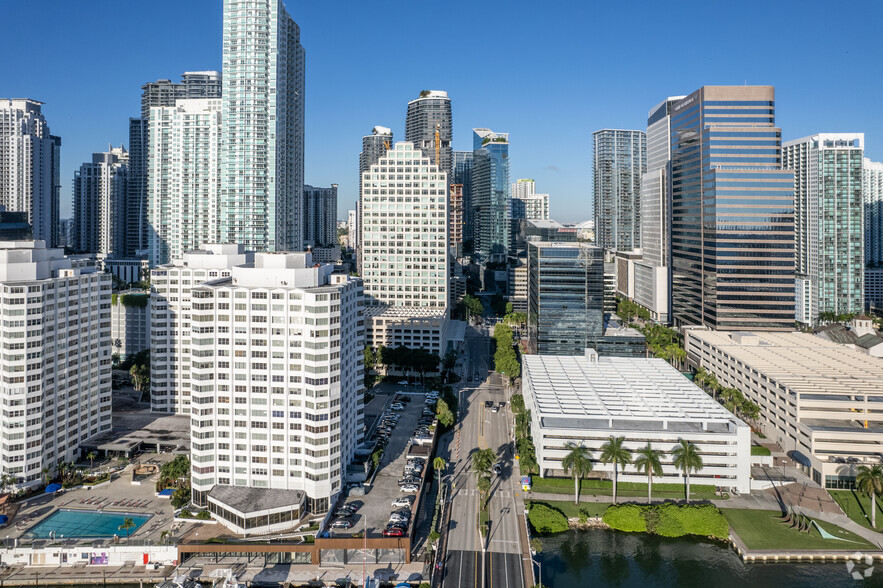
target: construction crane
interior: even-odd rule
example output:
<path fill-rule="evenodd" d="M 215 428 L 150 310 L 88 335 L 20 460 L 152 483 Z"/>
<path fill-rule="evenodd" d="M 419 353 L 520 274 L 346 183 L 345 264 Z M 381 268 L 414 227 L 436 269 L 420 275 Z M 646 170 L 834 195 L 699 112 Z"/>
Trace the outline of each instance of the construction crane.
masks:
<path fill-rule="evenodd" d="M 437 123 L 436 126 L 434 138 L 435 154 L 435 164 L 440 167 L 440 123 Z"/>

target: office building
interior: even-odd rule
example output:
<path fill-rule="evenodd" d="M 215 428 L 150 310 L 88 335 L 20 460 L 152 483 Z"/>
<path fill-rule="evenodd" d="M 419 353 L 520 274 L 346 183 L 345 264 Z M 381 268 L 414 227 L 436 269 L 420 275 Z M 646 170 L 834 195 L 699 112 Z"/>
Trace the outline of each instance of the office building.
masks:
<path fill-rule="evenodd" d="M 883 400 L 883 359 L 875 358 L 807 333 L 723 332 L 698 329 L 686 329 L 685 345 L 689 361 L 714 374 L 721 385 L 736 388 L 761 407 L 760 426 L 767 439 L 779 444 L 789 455 L 789 464 L 799 467 L 817 483 L 827 488 L 850 488 L 854 483 L 856 468 L 863 464 L 879 464 L 880 447 L 883 442 L 883 415 L 872 407 Z"/>
<path fill-rule="evenodd" d="M 71 248 L 80 253 L 98 253 L 110 256 L 120 256 L 125 252 L 126 244 L 127 214 L 126 203 L 128 184 L 128 153 L 123 146 L 100 153 L 94 153 L 90 163 L 83 163 L 74 175 L 73 186 L 73 242 Z"/>
<path fill-rule="evenodd" d="M 60 182 L 60 154 L 61 138 L 52 135 L 45 117 L 42 112 L 42 102 L 29 99 L 0 99 L 0 206 L 4 206 L 7 212 L 26 212 L 35 239 L 42 240 L 52 247 L 57 241 L 59 214 Z"/>
<path fill-rule="evenodd" d="M 129 118 L 129 175 L 127 203 L 126 251 L 121 254 L 129 258 L 147 257 L 149 245 L 148 163 L 150 143 L 149 132 L 151 108 L 158 107 L 174 107 L 179 99 L 221 99 L 221 73 L 216 71 L 194 71 L 182 73 L 180 84 L 164 79 L 142 85 L 141 108 L 140 118 Z"/>
<path fill-rule="evenodd" d="M 2 308 L 4 326 L 0 331 L 5 376 L 0 383 L 0 396 L 5 412 L 0 428 L 2 447 L 0 474 L 12 476 L 19 485 L 30 487 L 43 485 L 43 468 L 54 472 L 58 461 L 73 462 L 81 458 L 81 447 L 92 437 L 111 430 L 111 276 L 80 265 L 78 261 L 65 257 L 61 249 L 47 248 L 42 240 L 32 241 L 9 241 L 0 243 L 0 289 L 3 293 Z"/>
<path fill-rule="evenodd" d="M 473 251 L 473 222 L 472 181 L 473 151 L 452 151 L 452 176 L 450 180 L 451 185 L 462 186 L 463 216 L 463 235 L 464 253 Z"/>
<path fill-rule="evenodd" d="M 864 157 L 863 162 L 863 179 L 865 231 L 865 262 L 870 267 L 883 267 L 883 163 L 874 162 Z"/>
<path fill-rule="evenodd" d="M 148 199 L 149 205 L 149 258 L 153 268 L 179 258 L 186 252 L 198 248 L 205 244 L 219 241 L 219 209 L 221 182 L 221 148 L 222 122 L 221 101 L 216 99 L 180 99 L 174 106 L 156 107 L 151 110 L 150 127 Z"/>
<path fill-rule="evenodd" d="M 428 327 L 434 330 L 434 347 L 443 350 L 445 346 L 444 333 L 447 327 L 448 281 L 449 276 L 447 176 L 410 142 L 399 142 L 363 174 L 361 203 L 362 209 L 360 246 L 365 299 L 376 328 L 369 326 L 369 343 L 376 346 L 391 338 L 377 333 L 387 328 L 410 329 L 410 316 L 433 323 Z"/>
<path fill-rule="evenodd" d="M 603 129 L 593 133 L 593 184 L 596 245 L 606 249 L 627 251 L 641 247 L 640 229 L 641 225 L 641 179 L 647 168 L 647 145 L 645 132 L 638 130 Z"/>
<path fill-rule="evenodd" d="M 277 251 L 300 250 L 303 242 L 304 128 L 305 72 L 305 52 L 300 43 L 300 29 L 287 12 L 281 0 L 272 0 L 256 5 L 252 0 L 225 0 L 223 18 L 222 147 L 220 239 L 225 242 L 243 244 L 249 251 Z"/>
<path fill-rule="evenodd" d="M 149 292 L 138 290 L 130 290 L 112 294 L 111 302 L 111 330 L 112 352 L 121 361 L 142 351 L 150 349 L 150 332 L 151 326 L 150 319 Z"/>
<path fill-rule="evenodd" d="M 189 295 L 193 287 L 205 282 L 230 276 L 232 267 L 250 262 L 253 254 L 246 254 L 244 246 L 233 244 L 204 244 L 202 249 L 188 252 L 178 259 L 155 268 L 150 273 L 152 294 L 150 299 L 151 333 L 151 412 L 190 414 L 191 394 L 190 370 L 191 366 L 191 300 Z"/>
<path fill-rule="evenodd" d="M 363 174 L 391 149 L 393 145 L 393 134 L 390 128 L 375 125 L 370 135 L 363 136 L 362 143 L 362 150 L 359 157 L 359 190 L 360 198 L 356 204 L 356 230 L 353 247 L 356 251 L 357 271 L 362 272 L 362 259 L 359 245 L 361 241 L 362 209 L 361 194 L 363 194 Z"/>
<path fill-rule="evenodd" d="M 363 437 L 363 363 L 364 335 L 361 280 L 333 272 L 333 266 L 314 264 L 311 253 L 255 253 L 253 263 L 232 266 L 229 276 L 219 277 L 194 286 L 188 298 L 191 304 L 192 481 L 192 496 L 195 504 L 205 506 L 215 485 L 262 489 L 268 497 L 274 492 L 298 490 L 306 494 L 305 507 L 311 513 L 325 513 L 343 490 L 346 469 Z"/>
<path fill-rule="evenodd" d="M 804 324 L 817 324 L 820 313 L 842 314 L 861 311 L 864 306 L 864 252 L 865 248 L 862 180 L 864 137 L 862 133 L 823 133 L 783 143 L 781 168 L 795 171 L 795 196 L 796 288 L 795 320 Z"/>
<path fill-rule="evenodd" d="M 313 187 L 308 185 L 304 185 L 304 230 L 305 246 L 313 248 L 318 247 L 339 247 L 337 236 L 337 200 L 338 184 L 332 184 L 330 188 Z"/>
<path fill-rule="evenodd" d="M 510 226 L 509 219 L 509 161 L 508 154 L 509 146 L 508 133 L 496 133 L 488 129 L 476 128 L 473 132 L 473 161 L 471 190 L 473 217 L 473 249 L 481 264 L 505 262 L 510 244 L 509 239 Z"/>
<path fill-rule="evenodd" d="M 549 220 L 549 195 L 536 193 L 535 183 L 533 179 L 519 179 L 510 186 L 511 191 L 510 214 L 512 219 L 526 219 Z"/>
<path fill-rule="evenodd" d="M 424 90 L 417 99 L 409 101 L 407 108 L 405 131 L 405 141 L 410 142 L 418 149 L 450 179 L 452 175 L 452 116 L 451 101 L 446 91 Z M 438 134 L 439 141 L 436 145 L 436 134 Z M 438 147 L 438 160 L 436 156 L 436 147 Z"/>
<path fill-rule="evenodd" d="M 606 472 L 612 477 L 614 465 L 601 462 L 601 449 L 610 437 L 624 437 L 624 447 L 634 452 L 649 444 L 664 453 L 661 457 L 663 475 L 654 477 L 654 483 L 683 483 L 683 474 L 674 466 L 672 453 L 682 439 L 695 444 L 703 460 L 703 468 L 691 474 L 691 484 L 706 484 L 746 493 L 750 491 L 751 429 L 661 358 L 644 359 L 601 357 L 591 348 L 578 355 L 523 355 L 523 390 L 525 407 L 531 416 L 531 431 L 537 451 L 537 460 L 541 476 L 566 476 L 561 462 L 568 452 L 566 445 L 571 442 L 579 443 L 589 451 L 594 472 Z M 619 469 L 618 482 L 646 483 L 646 475 L 630 467 Z"/>
<path fill-rule="evenodd" d="M 770 86 L 705 86 L 676 103 L 671 110 L 671 157 L 672 181 L 671 209 L 672 313 L 675 325 L 705 325 L 719 330 L 734 329 L 789 330 L 794 327 L 794 173 L 781 169 L 781 129 L 774 126 L 774 89 Z"/>

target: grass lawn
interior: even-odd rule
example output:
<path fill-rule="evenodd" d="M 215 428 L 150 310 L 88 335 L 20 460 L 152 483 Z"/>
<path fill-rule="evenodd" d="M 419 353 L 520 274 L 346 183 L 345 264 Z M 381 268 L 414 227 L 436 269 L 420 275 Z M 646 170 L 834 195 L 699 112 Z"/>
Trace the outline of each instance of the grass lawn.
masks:
<path fill-rule="evenodd" d="M 482 536 L 485 536 L 487 532 L 487 527 L 489 520 L 489 511 L 486 509 L 481 509 L 479 512 L 479 520 L 478 522 L 479 526 L 479 530 Z"/>
<path fill-rule="evenodd" d="M 883 502 L 883 498 L 877 496 L 876 503 L 877 529 L 873 529 L 871 525 L 871 501 L 868 495 L 850 490 L 829 490 L 830 494 L 840 507 L 852 520 L 869 529 L 883 531 Z"/>
<path fill-rule="evenodd" d="M 850 550 L 870 548 L 877 549 L 862 538 L 831 523 L 818 521 L 822 528 L 830 534 L 845 539 L 851 542 L 822 538 L 815 526 L 807 534 L 791 528 L 777 519 L 779 511 L 731 509 L 721 509 L 735 532 L 749 549 L 814 550 Z"/>
<path fill-rule="evenodd" d="M 573 497 L 574 485 L 573 479 L 563 478 L 541 478 L 537 476 L 532 476 L 532 492 L 544 493 L 569 494 Z M 580 488 L 580 495 L 613 496 L 612 480 L 586 479 L 581 481 Z M 659 483 L 654 483 L 652 490 L 653 499 L 668 499 L 683 500 L 685 496 L 685 484 Z M 617 490 L 618 498 L 647 498 L 647 484 L 634 482 L 619 482 Z M 715 494 L 713 486 L 709 485 L 691 484 L 691 500 L 718 499 L 723 498 Z"/>
<path fill-rule="evenodd" d="M 529 500 L 524 502 L 529 509 L 531 503 L 541 503 L 557 509 L 561 511 L 569 518 L 579 518 L 579 510 L 585 510 L 590 517 L 602 516 L 611 503 L 582 503 L 578 506 L 574 505 L 572 501 Z"/>

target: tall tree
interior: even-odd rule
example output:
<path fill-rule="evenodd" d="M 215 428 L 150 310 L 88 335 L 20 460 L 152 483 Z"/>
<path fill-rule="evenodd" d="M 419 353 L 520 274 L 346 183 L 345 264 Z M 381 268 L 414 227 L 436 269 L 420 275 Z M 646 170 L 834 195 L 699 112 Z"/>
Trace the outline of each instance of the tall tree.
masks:
<path fill-rule="evenodd" d="M 652 484 L 653 476 L 662 476 L 663 474 L 661 459 L 663 452 L 652 448 L 651 444 L 648 442 L 646 446 L 636 451 L 637 455 L 634 460 L 634 464 L 638 471 L 645 473 L 648 478 L 648 504 L 652 503 Z"/>
<path fill-rule="evenodd" d="M 472 455 L 472 465 L 474 470 L 480 475 L 488 475 L 496 459 L 496 455 L 493 450 L 488 448 L 489 449 L 476 450 Z"/>
<path fill-rule="evenodd" d="M 581 445 L 573 442 L 567 442 L 564 449 L 568 451 L 562 461 L 562 468 L 565 473 L 570 473 L 574 480 L 574 503 L 578 506 L 579 486 L 580 480 L 589 474 L 593 468 L 588 449 Z"/>
<path fill-rule="evenodd" d="M 697 472 L 703 468 L 703 461 L 697 447 L 691 442 L 681 439 L 678 446 L 672 451 L 673 465 L 684 474 L 686 486 L 686 502 L 689 503 L 690 499 L 690 472 Z"/>
<path fill-rule="evenodd" d="M 883 491 L 883 466 L 878 464 L 871 466 L 860 466 L 858 469 L 855 482 L 856 486 L 859 491 L 869 495 L 871 499 L 871 517 L 872 527 L 876 528 L 876 495 Z"/>
<path fill-rule="evenodd" d="M 624 468 L 627 464 L 631 463 L 632 454 L 624 445 L 625 437 L 616 437 L 610 436 L 607 442 L 601 448 L 600 460 L 605 464 L 612 463 L 614 467 L 613 488 L 613 503 L 617 504 L 617 491 L 618 473 L 620 467 Z"/>

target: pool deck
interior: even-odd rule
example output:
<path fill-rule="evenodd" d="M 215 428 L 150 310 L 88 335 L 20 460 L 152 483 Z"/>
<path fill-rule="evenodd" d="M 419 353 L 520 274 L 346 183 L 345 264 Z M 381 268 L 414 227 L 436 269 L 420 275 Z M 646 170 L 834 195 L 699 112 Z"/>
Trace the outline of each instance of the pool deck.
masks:
<path fill-rule="evenodd" d="M 156 497 L 154 489 L 158 474 L 138 484 L 132 484 L 133 465 L 129 465 L 109 482 L 90 488 L 83 487 L 59 492 L 52 495 L 42 495 L 17 504 L 18 510 L 8 525 L 0 530 L 0 538 L 4 537 L 8 544 L 16 539 L 29 540 L 25 535 L 29 529 L 61 508 L 68 509 L 107 512 L 124 512 L 128 514 L 151 515 L 150 519 L 140 528 L 130 534 L 130 539 L 152 542 L 159 542 L 163 531 L 170 531 L 173 536 L 178 536 L 197 527 L 217 527 L 213 525 L 173 521 L 174 512 L 169 499 Z M 205 536 L 211 536 L 211 529 L 206 529 Z M 143 462 L 150 458 L 150 454 L 143 456 Z M 125 540 L 125 531 L 121 531 L 121 535 Z"/>

